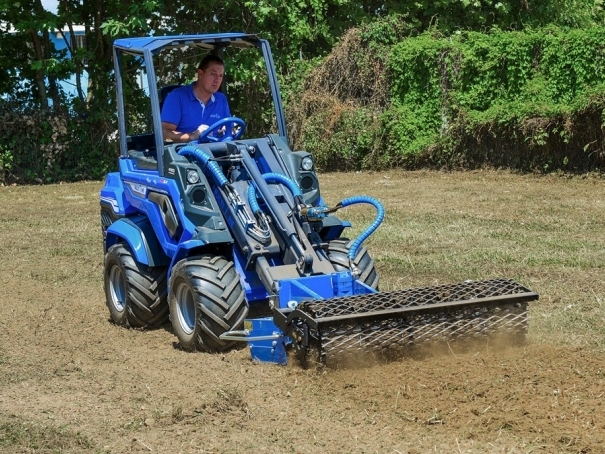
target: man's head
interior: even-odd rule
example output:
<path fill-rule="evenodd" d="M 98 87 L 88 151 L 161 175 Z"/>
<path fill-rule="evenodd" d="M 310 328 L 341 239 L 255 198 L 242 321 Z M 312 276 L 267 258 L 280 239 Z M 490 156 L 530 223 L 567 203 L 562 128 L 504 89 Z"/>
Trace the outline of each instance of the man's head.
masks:
<path fill-rule="evenodd" d="M 207 55 L 200 63 L 197 70 L 198 80 L 198 84 L 203 91 L 207 93 L 212 94 L 218 91 L 221 85 L 224 74 L 224 63 L 222 59 L 215 55 Z"/>

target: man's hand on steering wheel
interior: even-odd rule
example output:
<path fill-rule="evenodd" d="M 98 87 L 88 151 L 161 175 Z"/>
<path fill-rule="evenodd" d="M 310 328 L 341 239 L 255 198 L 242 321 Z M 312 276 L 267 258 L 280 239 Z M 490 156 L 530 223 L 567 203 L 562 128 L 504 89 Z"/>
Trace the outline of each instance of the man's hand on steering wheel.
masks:
<path fill-rule="evenodd" d="M 228 117 L 218 121 L 204 129 L 202 127 L 207 126 L 202 124 L 198 130 L 202 129 L 198 139 L 198 143 L 217 142 L 222 142 L 236 140 L 240 138 L 245 131 L 246 127 L 245 121 L 240 118 L 236 117 Z M 220 128 L 224 128 L 225 133 L 219 137 Z M 237 131 L 235 127 L 240 127 Z M 226 132 L 231 129 L 231 133 Z M 232 126 L 228 126 L 230 122 Z"/>

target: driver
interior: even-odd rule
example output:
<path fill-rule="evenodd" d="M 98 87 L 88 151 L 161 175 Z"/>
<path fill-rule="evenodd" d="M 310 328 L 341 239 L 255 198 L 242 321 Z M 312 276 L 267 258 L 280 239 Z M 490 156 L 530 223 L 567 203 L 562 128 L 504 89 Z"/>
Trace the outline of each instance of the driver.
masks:
<path fill-rule="evenodd" d="M 223 93 L 218 91 L 221 85 L 224 74 L 224 62 L 220 57 L 213 55 L 207 55 L 200 63 L 197 69 L 197 80 L 189 85 L 177 88 L 170 92 L 166 98 L 161 112 L 162 128 L 164 140 L 176 142 L 189 142 L 197 139 L 211 125 L 220 120 L 231 116 L 227 98 Z"/>

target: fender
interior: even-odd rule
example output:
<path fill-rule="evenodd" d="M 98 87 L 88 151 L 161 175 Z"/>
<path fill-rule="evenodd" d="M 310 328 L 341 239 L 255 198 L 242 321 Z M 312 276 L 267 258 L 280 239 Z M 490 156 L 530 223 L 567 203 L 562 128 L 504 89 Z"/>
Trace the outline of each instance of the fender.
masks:
<path fill-rule="evenodd" d="M 106 251 L 112 246 L 121 241 L 127 242 L 137 262 L 151 267 L 162 266 L 167 266 L 170 262 L 170 258 L 165 254 L 158 241 L 151 225 L 148 219 L 144 217 L 138 218 L 122 218 L 113 223 L 107 228 Z"/>
<path fill-rule="evenodd" d="M 202 240 L 198 239 L 194 239 L 186 241 L 179 244 L 171 261 L 168 273 L 168 281 L 170 282 L 172 270 L 177 263 L 184 258 L 190 255 L 190 251 L 197 248 L 200 248 L 207 245 L 208 243 Z"/>
<path fill-rule="evenodd" d="M 174 265 L 184 258 L 190 255 L 190 251 L 194 249 L 202 247 L 207 245 L 208 243 L 202 240 L 198 239 L 190 239 L 192 240 L 185 241 L 179 244 L 172 259 L 170 268 L 172 269 Z"/>

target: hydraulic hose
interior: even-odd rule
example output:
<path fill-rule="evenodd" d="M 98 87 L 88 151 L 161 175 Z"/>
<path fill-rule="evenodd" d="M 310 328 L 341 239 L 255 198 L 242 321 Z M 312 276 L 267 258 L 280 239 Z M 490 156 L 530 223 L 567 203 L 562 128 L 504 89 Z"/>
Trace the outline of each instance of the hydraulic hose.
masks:
<path fill-rule="evenodd" d="M 377 200 L 368 196 L 361 195 L 348 198 L 341 201 L 338 205 L 345 207 L 356 204 L 365 203 L 373 205 L 377 211 L 376 217 L 370 226 L 369 226 L 354 240 L 349 249 L 348 254 L 349 259 L 353 261 L 361 244 L 377 229 L 384 219 L 385 211 L 383 205 Z"/>
<path fill-rule="evenodd" d="M 247 198 L 249 206 L 259 223 L 260 230 L 261 236 L 259 234 L 258 238 L 261 238 L 260 242 L 264 243 L 270 239 L 270 233 L 269 220 L 265 213 L 261 209 L 257 201 L 256 192 L 255 188 L 251 182 L 250 183 L 247 190 Z"/>
<path fill-rule="evenodd" d="M 205 165 L 211 172 L 216 179 L 220 186 L 222 187 L 229 183 L 227 179 L 222 171 L 216 161 L 211 160 L 209 156 L 197 147 L 190 145 L 186 145 L 179 150 L 178 154 L 182 156 L 191 156 L 193 157 Z"/>
<path fill-rule="evenodd" d="M 302 192 L 299 187 L 297 183 L 293 180 L 281 174 L 273 173 L 262 174 L 263 179 L 268 183 L 275 183 L 275 182 L 283 184 L 287 187 L 295 198 L 302 198 Z M 256 191 L 255 187 L 251 184 L 248 188 L 247 195 L 248 203 L 254 213 L 260 212 L 261 210 L 258 204 L 256 196 Z"/>
<path fill-rule="evenodd" d="M 253 185 L 249 184 L 247 192 L 247 195 L 248 203 L 253 213 L 257 213 L 261 211 L 261 210 L 256 197 L 256 191 Z"/>
<path fill-rule="evenodd" d="M 263 174 L 263 178 L 266 182 L 271 183 L 277 182 L 285 185 L 290 191 L 295 198 L 303 196 L 302 192 L 298 185 L 295 181 L 284 175 L 276 173 L 267 173 Z"/>
<path fill-rule="evenodd" d="M 205 153 L 197 147 L 191 145 L 187 145 L 179 150 L 179 155 L 193 157 L 207 167 L 215 178 L 220 187 L 224 190 L 232 207 L 245 229 L 246 233 L 256 240 L 261 243 L 266 243 L 270 238 L 270 231 L 266 217 L 261 213 L 258 214 L 260 227 L 255 221 L 247 212 L 241 199 L 234 187 L 232 187 L 217 162 L 213 160 Z M 254 194 L 250 197 L 250 186 L 248 190 L 248 199 L 252 210 L 255 214 L 260 211 L 259 207 Z M 255 205 L 250 202 L 254 199 Z"/>

